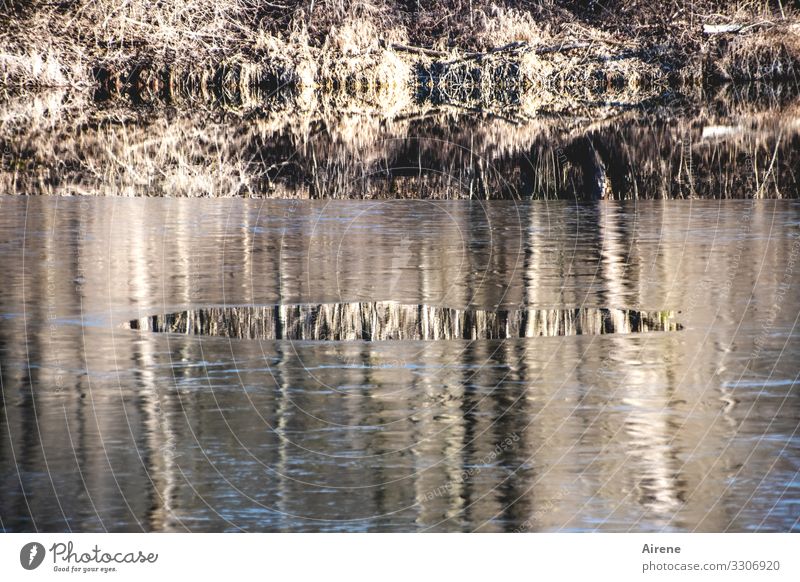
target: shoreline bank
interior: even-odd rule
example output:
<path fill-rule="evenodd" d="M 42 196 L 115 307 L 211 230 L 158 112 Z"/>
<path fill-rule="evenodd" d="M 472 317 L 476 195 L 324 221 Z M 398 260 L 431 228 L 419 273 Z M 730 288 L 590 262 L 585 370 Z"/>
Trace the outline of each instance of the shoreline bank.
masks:
<path fill-rule="evenodd" d="M 427 3 L 326 1 L 288 3 L 284 12 L 276 12 L 271 2 L 191 0 L 181 6 L 144 0 L 87 2 L 80 0 L 69 5 L 13 0 L 0 7 L 0 17 L 9 24 L 0 37 L 0 86 L 8 92 L 63 87 L 118 93 L 133 91 L 144 94 L 215 91 L 243 93 L 256 86 L 266 90 L 289 86 L 300 95 L 314 90 L 372 94 L 389 108 L 411 91 L 465 96 L 479 106 L 507 94 L 536 93 L 542 102 L 607 92 L 640 93 L 652 88 L 697 86 L 705 83 L 796 80 L 800 75 L 800 14 L 777 4 L 720 3 L 709 0 L 676 0 L 671 3 L 680 7 L 671 16 L 637 3 L 614 4 L 602 13 L 566 0 L 535 3 L 511 0 L 497 4 L 484 1 Z"/>

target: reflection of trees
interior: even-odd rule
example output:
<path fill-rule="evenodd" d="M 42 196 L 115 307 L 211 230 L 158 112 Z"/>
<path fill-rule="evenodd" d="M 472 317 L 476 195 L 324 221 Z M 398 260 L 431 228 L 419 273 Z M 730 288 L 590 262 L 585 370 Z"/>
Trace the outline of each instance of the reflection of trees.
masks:
<path fill-rule="evenodd" d="M 285 201 L 120 200 L 58 201 L 32 198 L 6 201 L 0 221 L 8 233 L 27 228 L 26 256 L 21 237 L 6 236 L 7 289 L 0 298 L 6 318 L 0 318 L 0 370 L 3 382 L 0 451 L 4 492 L 0 504 L 4 528 L 28 529 L 48 523 L 55 529 L 77 528 L 177 528 L 328 529 L 361 528 L 512 529 L 540 510 L 530 529 L 598 527 L 624 529 L 639 519 L 644 526 L 722 530 L 754 491 L 764 465 L 748 460 L 753 435 L 786 430 L 788 414 L 766 390 L 757 403 L 762 414 L 748 413 L 752 391 L 721 384 L 742 364 L 736 354 L 749 352 L 744 336 L 730 349 L 730 327 L 751 321 L 740 310 L 748 301 L 759 310 L 772 307 L 775 279 L 751 280 L 752 265 L 782 274 L 792 242 L 757 236 L 779 219 L 793 224 L 793 212 L 765 202 L 724 214 L 716 204 L 695 203 L 685 220 L 661 204 L 493 204 L 483 212 L 477 203 L 450 205 L 451 224 L 423 203 L 377 204 L 339 250 L 345 227 L 359 210 L 335 207 L 336 220 L 315 221 L 321 205 L 302 201 L 290 215 Z M 567 329 L 567 306 L 584 307 L 578 314 L 603 313 L 597 306 L 626 306 L 649 313 L 667 307 L 680 309 L 681 333 L 492 340 L 340 342 L 243 341 L 128 332 L 101 318 L 112 311 L 114 321 L 219 303 L 223 283 L 228 304 L 286 304 L 312 336 L 337 326 L 359 334 L 367 314 L 381 330 L 419 322 L 419 305 L 428 305 L 428 331 L 441 335 L 468 311 L 488 336 L 524 304 L 529 315 L 559 304 L 555 327 L 514 316 L 511 323 L 528 336 L 542 329 Z M 413 231 L 408 272 L 390 291 L 394 237 L 374 236 L 379 225 L 393 232 Z M 711 224 L 718 230 L 717 248 L 693 253 L 696 231 Z M 511 452 L 483 463 L 494 446 L 511 433 L 520 435 Z M 777 459 L 782 440 L 764 439 L 758 457 Z M 739 216 L 748 211 L 753 236 L 743 238 Z M 51 300 L 58 320 L 52 340 L 47 316 Z M 328 287 L 337 273 L 343 283 L 340 297 Z M 371 272 L 371 298 L 357 283 Z M 797 313 L 796 297 L 786 297 L 784 312 Z M 54 392 L 56 370 L 63 376 L 62 391 Z M 303 515 L 323 520 L 315 523 L 284 514 Z M 362 519 L 349 523 L 335 521 L 344 515 Z M 458 230 L 464 234 L 467 251 L 461 252 Z M 318 224 L 312 235 L 299 224 Z M 739 486 L 725 490 L 735 473 Z"/>

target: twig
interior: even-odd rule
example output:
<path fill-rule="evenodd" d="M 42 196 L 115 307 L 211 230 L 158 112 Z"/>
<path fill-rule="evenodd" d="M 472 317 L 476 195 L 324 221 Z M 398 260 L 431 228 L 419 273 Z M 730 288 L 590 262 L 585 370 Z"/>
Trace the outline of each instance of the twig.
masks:
<path fill-rule="evenodd" d="M 543 54 L 547 54 L 572 50 L 579 49 L 588 48 L 593 44 L 590 42 L 576 42 L 578 43 L 564 44 L 548 47 L 541 48 L 535 50 L 535 54 L 539 55 Z"/>
<path fill-rule="evenodd" d="M 442 57 L 448 54 L 445 52 L 432 49 L 407 45 L 396 43 L 387 43 L 382 38 L 380 41 L 380 45 L 385 48 L 390 48 L 397 51 L 406 52 L 413 54 L 419 54 L 427 56 Z"/>
<path fill-rule="evenodd" d="M 703 24 L 703 33 L 707 35 L 720 34 L 728 33 L 733 34 L 743 33 L 751 29 L 763 26 L 770 27 L 775 25 L 772 21 L 763 21 L 747 25 L 742 23 L 726 24 Z"/>
<path fill-rule="evenodd" d="M 585 48 L 592 46 L 592 42 L 580 42 L 568 44 L 563 44 L 546 47 L 534 48 L 527 43 L 518 41 L 499 47 L 492 48 L 482 52 L 467 52 L 464 57 L 457 60 L 464 61 L 478 59 L 487 55 L 504 52 L 526 52 L 530 51 L 538 55 L 547 54 Z M 380 45 L 385 48 L 389 48 L 398 51 L 435 57 L 444 57 L 449 54 L 446 52 L 423 47 L 419 47 L 397 43 L 391 43 L 381 40 Z"/>

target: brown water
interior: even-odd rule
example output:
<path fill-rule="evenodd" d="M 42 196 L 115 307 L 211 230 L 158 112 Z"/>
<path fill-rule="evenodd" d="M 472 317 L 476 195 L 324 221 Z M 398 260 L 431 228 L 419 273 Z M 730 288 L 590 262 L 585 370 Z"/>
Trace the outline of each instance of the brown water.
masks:
<path fill-rule="evenodd" d="M 800 285 L 800 202 L 789 200 L 541 202 L 243 200 L 239 199 L 0 197 L 0 242 L 3 278 L 0 290 L 0 374 L 3 396 L 0 417 L 0 527 L 5 530 L 162 531 L 612 530 L 786 531 L 800 529 L 800 392 L 798 388 Z M 124 329 L 125 323 L 150 316 L 233 306 L 371 304 L 378 302 L 490 314 L 518 309 L 597 314 L 612 309 L 671 313 L 680 329 L 515 338 L 366 341 L 362 338 L 245 339 Z"/>

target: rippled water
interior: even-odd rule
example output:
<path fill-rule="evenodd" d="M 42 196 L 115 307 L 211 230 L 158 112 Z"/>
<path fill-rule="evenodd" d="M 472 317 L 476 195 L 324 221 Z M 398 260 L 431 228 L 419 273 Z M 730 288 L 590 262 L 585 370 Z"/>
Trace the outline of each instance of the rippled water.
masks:
<path fill-rule="evenodd" d="M 359 531 L 410 530 L 549 531 L 562 530 L 797 530 L 800 513 L 799 368 L 800 203 L 793 201 L 520 202 L 225 200 L 0 197 L 0 244 L 3 272 L 0 300 L 0 369 L 3 397 L 0 418 L 0 526 L 6 530 L 162 530 Z M 612 308 L 673 313 L 680 330 L 543 337 L 377 341 L 316 339 L 245 339 L 124 329 L 126 322 L 151 316 L 227 306 L 357 304 L 377 302 L 493 313 L 520 308 L 590 313 Z"/>

